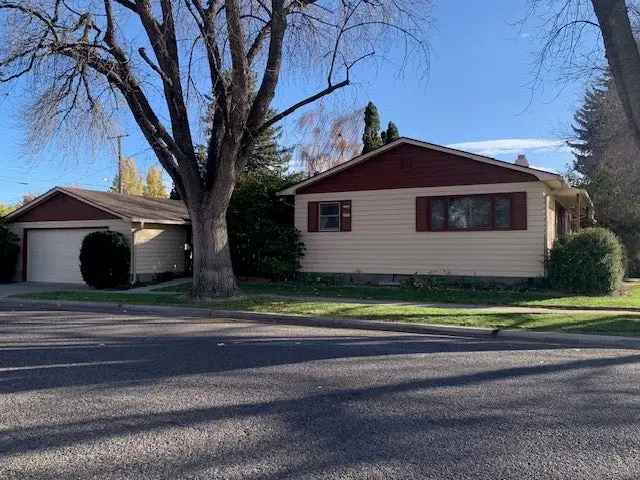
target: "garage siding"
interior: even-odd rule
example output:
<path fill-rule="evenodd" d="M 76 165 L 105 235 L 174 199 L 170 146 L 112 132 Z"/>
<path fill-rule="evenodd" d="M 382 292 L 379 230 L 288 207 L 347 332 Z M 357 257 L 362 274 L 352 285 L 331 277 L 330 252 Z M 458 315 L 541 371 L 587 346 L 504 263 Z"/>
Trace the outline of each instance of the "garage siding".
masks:
<path fill-rule="evenodd" d="M 19 256 L 17 270 L 14 280 L 20 282 L 23 278 L 24 233 L 24 229 L 65 229 L 69 228 L 73 229 L 84 228 L 89 229 L 96 228 L 94 229 L 105 228 L 122 233 L 129 242 L 131 241 L 131 224 L 123 220 L 89 220 L 87 221 L 52 221 L 30 222 L 21 222 L 9 224 L 9 228 L 20 238 L 21 252 Z"/>
<path fill-rule="evenodd" d="M 148 224 L 142 229 L 136 229 L 134 233 L 135 243 L 135 275 L 148 277 L 148 276 L 166 272 L 179 273 L 184 273 L 185 261 L 185 253 L 184 246 L 187 240 L 187 231 L 185 226 L 181 225 Z"/>
<path fill-rule="evenodd" d="M 307 250 L 301 264 L 303 272 L 384 274 L 431 274 L 500 277 L 538 277 L 544 275 L 544 259 L 546 243 L 546 226 L 547 206 L 543 182 L 519 182 L 485 185 L 474 185 L 447 187 L 412 188 L 295 195 L 295 225 L 301 232 Z M 430 232 L 416 232 L 416 197 L 427 196 L 475 194 L 524 191 L 527 195 L 527 229 L 519 231 Z M 327 201 L 352 200 L 352 232 L 307 232 L 307 202 Z"/>

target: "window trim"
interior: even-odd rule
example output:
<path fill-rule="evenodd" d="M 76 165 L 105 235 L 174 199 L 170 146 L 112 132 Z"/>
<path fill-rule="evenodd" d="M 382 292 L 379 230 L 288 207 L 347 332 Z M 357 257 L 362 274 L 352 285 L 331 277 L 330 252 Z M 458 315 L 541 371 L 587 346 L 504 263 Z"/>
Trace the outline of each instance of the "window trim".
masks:
<path fill-rule="evenodd" d="M 426 231 L 438 233 L 443 232 L 461 232 L 494 231 L 504 231 L 521 230 L 518 228 L 514 228 L 514 192 L 497 192 L 499 193 L 475 194 L 442 195 L 434 196 L 426 196 L 427 201 L 426 210 Z M 490 219 L 489 226 L 485 227 L 459 228 L 450 228 L 449 223 L 449 206 L 452 199 L 467 198 L 467 197 L 480 198 L 489 198 L 491 204 L 489 213 Z M 510 222 L 509 226 L 496 226 L 496 198 L 507 198 L 510 202 Z M 444 221 L 443 228 L 434 229 L 432 225 L 432 202 L 435 200 L 444 200 Z"/>
<path fill-rule="evenodd" d="M 318 232 L 331 232 L 329 233 L 341 232 L 342 224 L 342 201 L 319 201 L 318 204 Z M 321 223 L 321 216 L 322 218 L 321 210 L 323 205 L 336 205 L 338 209 L 337 218 L 338 216 L 338 223 L 337 228 L 333 229 L 323 229 Z"/>

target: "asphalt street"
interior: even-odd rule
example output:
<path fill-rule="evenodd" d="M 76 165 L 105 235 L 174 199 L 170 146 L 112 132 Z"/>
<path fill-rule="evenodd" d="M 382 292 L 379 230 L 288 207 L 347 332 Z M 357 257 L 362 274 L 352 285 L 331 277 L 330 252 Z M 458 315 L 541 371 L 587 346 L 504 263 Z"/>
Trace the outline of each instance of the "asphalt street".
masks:
<path fill-rule="evenodd" d="M 8 311 L 0 309 L 0 479 L 106 479 L 372 479 L 634 479 L 640 477 L 640 351 L 510 342 L 494 338 L 416 335 L 384 332 L 282 326 L 230 321 L 69 312 Z"/>

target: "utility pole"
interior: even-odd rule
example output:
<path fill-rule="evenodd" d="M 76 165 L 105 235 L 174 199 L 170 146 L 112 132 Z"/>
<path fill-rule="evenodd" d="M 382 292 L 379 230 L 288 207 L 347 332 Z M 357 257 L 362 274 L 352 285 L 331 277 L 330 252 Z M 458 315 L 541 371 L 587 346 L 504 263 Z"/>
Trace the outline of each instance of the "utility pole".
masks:
<path fill-rule="evenodd" d="M 127 134 L 121 134 L 107 138 L 112 139 L 117 139 L 118 168 L 118 192 L 123 194 L 123 189 L 122 178 L 123 174 L 122 151 L 122 138 L 130 136 Z"/>

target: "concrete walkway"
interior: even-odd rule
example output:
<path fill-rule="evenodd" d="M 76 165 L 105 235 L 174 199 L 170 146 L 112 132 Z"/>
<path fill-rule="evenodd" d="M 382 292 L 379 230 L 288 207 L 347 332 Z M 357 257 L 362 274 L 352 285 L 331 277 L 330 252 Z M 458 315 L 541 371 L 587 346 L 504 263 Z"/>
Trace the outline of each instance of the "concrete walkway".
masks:
<path fill-rule="evenodd" d="M 178 286 L 191 281 L 191 279 L 187 277 L 182 277 L 165 282 L 139 287 L 134 288 L 126 290 L 122 290 L 122 293 L 129 293 L 133 294 L 140 293 L 176 293 L 174 292 L 160 292 L 156 291 L 156 290 L 168 287 Z"/>
<path fill-rule="evenodd" d="M 18 282 L 16 283 L 0 284 L 0 299 L 9 297 L 14 295 L 60 291 L 73 291 L 86 290 L 90 287 L 76 284 L 46 283 L 34 282 Z"/>

